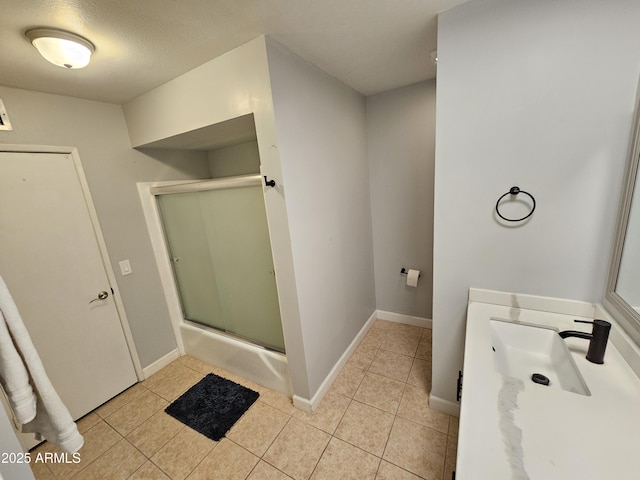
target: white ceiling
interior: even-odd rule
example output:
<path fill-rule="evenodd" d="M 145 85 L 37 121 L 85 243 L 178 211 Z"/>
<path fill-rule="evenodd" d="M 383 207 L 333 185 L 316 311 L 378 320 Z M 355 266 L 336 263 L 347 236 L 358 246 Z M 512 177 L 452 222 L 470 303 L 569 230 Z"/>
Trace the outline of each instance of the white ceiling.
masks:
<path fill-rule="evenodd" d="M 263 34 L 270 36 L 297 54 L 365 95 L 376 93 L 435 77 L 435 69 L 430 60 L 430 52 L 436 49 L 437 31 L 437 14 L 467 0 L 2 0 L 0 8 L 0 85 L 40 91 L 121 104 L 211 59 Z M 24 37 L 24 31 L 32 27 L 55 27 L 71 31 L 87 38 L 97 46 L 90 66 L 80 70 L 66 70 L 46 62 Z"/>

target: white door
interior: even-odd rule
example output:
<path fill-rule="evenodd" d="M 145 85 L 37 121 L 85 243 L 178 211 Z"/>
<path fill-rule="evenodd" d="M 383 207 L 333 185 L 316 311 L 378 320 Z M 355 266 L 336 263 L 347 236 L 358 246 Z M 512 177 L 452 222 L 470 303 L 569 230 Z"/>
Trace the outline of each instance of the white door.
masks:
<path fill-rule="evenodd" d="M 0 152 L 0 272 L 11 292 L 52 383 L 75 420 L 79 418 L 135 383 L 137 378 L 104 264 L 89 208 L 91 200 L 82 188 L 80 167 L 71 154 Z"/>

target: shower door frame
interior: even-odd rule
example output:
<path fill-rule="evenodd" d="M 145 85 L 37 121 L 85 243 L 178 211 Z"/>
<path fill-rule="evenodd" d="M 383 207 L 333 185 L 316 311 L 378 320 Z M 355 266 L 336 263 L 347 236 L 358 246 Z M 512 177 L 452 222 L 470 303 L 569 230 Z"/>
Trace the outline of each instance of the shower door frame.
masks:
<path fill-rule="evenodd" d="M 270 235 L 267 223 L 262 177 L 259 173 L 209 179 L 194 183 L 152 187 L 149 192 L 155 196 L 161 216 L 164 238 L 181 307 L 183 323 L 206 328 L 243 342 L 285 354 L 282 321 L 276 283 Z M 211 256 L 213 290 L 217 292 L 225 290 L 229 294 L 227 302 L 222 297 L 211 304 L 198 294 L 194 298 L 186 287 L 187 283 L 191 285 L 194 274 L 198 277 L 205 272 L 197 268 L 197 273 L 193 271 L 194 265 L 189 266 L 176 263 L 178 255 L 193 259 L 191 248 L 199 248 L 190 241 L 185 244 L 185 237 L 175 230 L 175 220 L 187 213 L 184 206 L 169 216 L 175 197 L 192 199 L 198 199 L 205 195 L 218 206 L 222 197 L 232 202 L 222 208 L 227 212 L 238 201 L 241 205 L 251 197 L 251 208 L 240 215 L 253 219 L 248 223 L 238 222 L 235 217 L 222 220 L 224 224 L 216 224 L 214 230 L 221 232 L 239 225 L 242 232 L 251 234 L 247 238 L 255 239 L 244 247 L 245 251 L 236 258 L 233 266 L 218 256 Z M 239 270 L 249 274 L 247 268 L 251 270 L 252 284 L 256 295 L 266 295 L 261 303 L 255 304 L 241 299 L 239 304 L 237 294 L 244 295 L 247 279 L 243 276 L 240 280 L 242 286 L 238 285 L 239 277 L 232 277 Z M 210 251 L 212 245 L 210 235 L 216 236 L 216 247 L 227 248 L 227 254 L 233 256 L 233 252 L 240 252 L 237 247 L 239 238 L 230 239 L 227 234 L 218 239 L 218 233 L 200 232 L 206 236 L 205 243 Z M 264 277 L 253 269 L 262 262 L 268 262 L 261 266 L 268 268 L 271 276 Z M 230 275 L 231 283 L 222 282 L 218 269 L 223 272 L 223 279 Z M 192 205 L 189 210 L 205 208 L 196 200 L 199 206 Z M 250 264 L 244 259 L 254 251 Z M 206 222 L 203 217 L 202 225 L 207 232 Z M 258 237 L 263 238 L 258 244 L 254 243 Z M 176 200 L 180 206 L 184 200 Z M 188 228 L 185 223 L 179 229 Z M 229 200 L 229 195 L 236 200 Z"/>
<path fill-rule="evenodd" d="M 221 335 L 226 335 L 237 340 L 284 355 L 284 353 L 273 350 L 231 333 L 216 329 L 184 318 L 180 296 L 172 265 L 168 253 L 169 251 L 156 198 L 160 194 L 181 193 L 262 185 L 262 174 L 252 174 L 233 177 L 172 181 L 142 182 L 137 184 L 140 199 L 149 232 L 154 254 L 159 271 L 160 277 L 179 354 L 183 356 L 186 352 L 180 326 L 186 324 L 197 325 L 198 328 L 209 329 Z M 176 355 L 168 354 L 165 359 L 159 362 L 154 370 L 158 369 L 167 364 L 174 359 Z"/>

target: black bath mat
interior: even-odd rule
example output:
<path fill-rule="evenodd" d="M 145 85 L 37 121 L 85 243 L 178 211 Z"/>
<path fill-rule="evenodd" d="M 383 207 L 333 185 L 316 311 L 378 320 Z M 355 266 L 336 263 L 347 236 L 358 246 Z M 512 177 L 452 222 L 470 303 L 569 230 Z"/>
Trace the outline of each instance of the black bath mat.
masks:
<path fill-rule="evenodd" d="M 218 442 L 234 424 L 259 397 L 259 393 L 214 374 L 209 374 L 188 390 L 165 409 L 167 413 L 186 425 L 213 440 Z"/>

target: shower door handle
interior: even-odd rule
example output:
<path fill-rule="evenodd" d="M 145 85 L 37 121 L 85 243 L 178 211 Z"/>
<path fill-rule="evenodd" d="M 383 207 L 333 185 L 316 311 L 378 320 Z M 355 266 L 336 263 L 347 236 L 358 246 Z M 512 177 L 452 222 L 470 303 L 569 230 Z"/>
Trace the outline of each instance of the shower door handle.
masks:
<path fill-rule="evenodd" d="M 103 300 L 107 298 L 108 296 L 108 292 L 106 291 L 101 291 L 96 298 L 92 299 L 89 303 L 90 304 L 94 302 L 99 300 Z"/>

